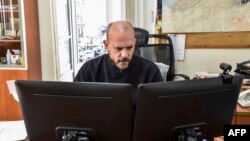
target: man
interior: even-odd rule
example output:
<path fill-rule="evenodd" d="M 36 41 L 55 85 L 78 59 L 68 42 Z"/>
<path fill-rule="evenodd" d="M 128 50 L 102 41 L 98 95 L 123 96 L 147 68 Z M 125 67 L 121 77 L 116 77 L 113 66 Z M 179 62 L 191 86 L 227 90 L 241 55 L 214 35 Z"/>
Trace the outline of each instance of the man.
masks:
<path fill-rule="evenodd" d="M 107 49 L 108 54 L 103 55 L 87 62 L 83 65 L 74 79 L 75 82 L 79 81 L 92 82 L 98 82 L 121 83 L 127 83 L 132 85 L 134 93 L 133 92 L 133 97 L 134 103 L 137 98 L 137 93 L 138 85 L 143 83 L 162 82 L 163 79 L 157 66 L 152 62 L 134 54 L 135 48 L 135 44 L 136 40 L 133 26 L 129 23 L 125 21 L 118 21 L 109 24 L 107 30 L 107 36 L 106 34 L 107 39 L 103 42 Z"/>

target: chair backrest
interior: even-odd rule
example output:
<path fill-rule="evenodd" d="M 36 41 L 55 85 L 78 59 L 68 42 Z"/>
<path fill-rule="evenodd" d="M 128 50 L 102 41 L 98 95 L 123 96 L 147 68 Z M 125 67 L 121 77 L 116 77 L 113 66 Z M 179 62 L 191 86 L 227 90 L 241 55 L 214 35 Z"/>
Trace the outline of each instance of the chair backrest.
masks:
<path fill-rule="evenodd" d="M 134 28 L 135 32 L 136 44 L 137 47 L 142 47 L 147 45 L 148 44 L 149 36 L 149 32 L 148 31 L 144 29 L 134 27 L 136 28 Z"/>
<path fill-rule="evenodd" d="M 175 63 L 173 46 L 171 38 L 167 35 L 163 34 L 149 34 L 149 32 L 147 30 L 139 28 L 134 28 L 135 32 L 136 44 L 136 53 L 140 55 L 140 51 L 137 51 L 141 48 L 150 47 L 154 48 L 154 54 L 156 58 L 156 62 L 160 62 L 165 64 L 169 66 L 166 78 L 163 78 L 167 81 L 171 81 L 174 79 L 175 73 L 174 75 L 175 67 Z M 152 39 L 154 43 L 148 43 L 149 39 Z"/>

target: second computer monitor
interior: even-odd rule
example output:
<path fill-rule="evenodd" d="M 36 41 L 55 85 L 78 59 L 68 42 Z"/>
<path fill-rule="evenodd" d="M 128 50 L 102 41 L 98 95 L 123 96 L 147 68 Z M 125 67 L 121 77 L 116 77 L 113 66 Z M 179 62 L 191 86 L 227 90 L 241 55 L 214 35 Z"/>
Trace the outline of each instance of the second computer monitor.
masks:
<path fill-rule="evenodd" d="M 229 84 L 224 84 L 222 78 L 218 77 L 219 78 L 213 78 L 197 80 L 174 81 L 163 83 L 142 84 L 139 88 L 139 97 L 137 105 L 134 129 L 133 141 L 170 141 L 181 140 L 181 138 L 186 138 L 192 136 L 192 134 L 198 138 L 202 137 L 206 139 L 213 140 L 213 137 L 223 135 L 223 124 L 230 124 L 232 121 L 239 92 L 239 88 L 241 84 L 242 80 L 240 77 L 232 77 L 232 82 Z M 202 134 L 202 136 L 198 136 Z"/>

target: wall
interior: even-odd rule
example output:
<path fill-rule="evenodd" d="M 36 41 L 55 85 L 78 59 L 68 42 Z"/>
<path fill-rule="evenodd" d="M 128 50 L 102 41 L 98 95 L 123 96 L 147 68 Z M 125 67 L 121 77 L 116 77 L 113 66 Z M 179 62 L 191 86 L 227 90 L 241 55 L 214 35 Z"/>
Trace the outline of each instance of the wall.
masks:
<path fill-rule="evenodd" d="M 191 77 L 195 76 L 195 72 L 203 71 L 214 72 L 221 72 L 218 66 L 221 61 L 231 64 L 234 70 L 236 63 L 244 61 L 249 59 L 250 49 L 220 49 L 210 49 L 204 48 L 202 49 L 185 49 L 185 57 L 184 61 L 178 61 L 176 65 L 177 73 L 183 73 L 188 75 Z M 51 8 L 51 0 L 42 0 L 38 1 L 39 11 L 40 34 L 41 42 L 42 69 L 42 76 L 43 80 L 56 80 L 56 69 L 55 64 L 56 64 L 54 55 L 55 53 L 54 47 L 53 32 Z M 130 9 L 130 11 L 127 10 L 126 17 L 136 26 L 145 28 L 152 32 L 152 24 L 144 24 L 148 22 L 153 10 L 145 10 L 141 7 L 140 9 L 136 8 L 143 2 L 143 7 L 149 9 L 153 7 L 151 2 L 146 2 L 129 0 L 127 4 L 128 4 L 127 9 Z M 135 17 L 139 17 L 137 16 L 142 17 L 139 19 L 145 22 L 140 21 L 136 21 Z M 137 14 L 134 13 L 137 12 Z"/>
<path fill-rule="evenodd" d="M 243 47 L 245 48 L 239 48 L 239 44 L 242 47 L 246 40 L 246 36 L 239 37 L 238 34 L 243 35 L 242 33 L 234 33 L 233 36 L 229 33 L 220 33 L 215 36 L 213 35 L 211 38 L 209 33 L 205 36 L 200 36 L 204 44 L 200 46 L 200 42 L 192 39 L 192 38 L 185 42 L 192 41 L 190 45 L 186 46 L 185 53 L 185 57 L 183 61 L 176 61 L 176 72 L 185 74 L 191 77 L 194 77 L 196 72 L 204 71 L 213 72 L 222 72 L 219 66 L 220 62 L 225 62 L 231 64 L 234 70 L 236 66 L 236 63 L 248 60 L 250 60 L 250 48 Z M 143 20 L 143 23 L 148 23 L 151 16 L 153 9 L 152 2 L 148 2 L 150 1 L 142 3 L 145 5 L 137 5 L 135 8 L 135 13 L 129 13 L 132 15 L 137 15 L 137 17 L 140 17 L 140 20 Z M 152 25 L 142 25 L 140 21 L 134 24 L 137 26 L 142 27 L 148 30 L 148 31 L 152 31 Z M 143 6 L 146 8 L 151 8 L 151 10 L 142 10 L 141 6 Z M 193 37 L 198 36 L 201 34 L 197 34 L 187 37 Z M 194 45 L 198 48 L 191 48 L 195 46 Z M 210 40 L 207 41 L 208 36 Z M 238 37 L 234 37 L 235 34 Z M 228 48 L 224 48 L 225 45 Z M 206 48 L 207 47 L 213 47 L 211 48 Z M 245 35 L 249 33 L 244 33 Z M 234 48 L 234 46 L 237 47 L 238 48 Z M 204 47 L 205 48 L 199 48 L 200 47 Z M 136 5 L 136 2 L 133 3 Z M 143 0 L 139 0 L 139 2 L 141 1 Z M 213 48 L 216 46 L 217 48 Z M 222 40 L 220 39 L 225 38 Z"/>
<path fill-rule="evenodd" d="M 236 49 L 186 49 L 185 52 L 185 57 L 184 61 L 178 61 L 176 65 L 177 73 L 183 73 L 189 75 L 191 78 L 195 76 L 195 72 L 203 71 L 212 72 L 210 73 L 218 72 L 222 72 L 222 71 L 219 67 L 220 62 L 225 62 L 231 64 L 233 68 L 233 71 L 236 67 L 236 63 L 242 62 L 248 60 L 250 60 L 250 49 L 242 48 L 243 49 L 238 48 Z"/>
<path fill-rule="evenodd" d="M 107 10 L 107 21 L 108 23 L 111 22 L 119 20 L 122 20 L 120 19 L 125 20 L 126 18 L 126 0 L 106 0 Z"/>
<path fill-rule="evenodd" d="M 42 71 L 42 80 L 57 80 L 56 71 L 57 71 L 56 68 L 55 47 L 53 23 L 52 4 L 51 0 L 38 0 L 38 6 L 39 20 L 40 40 L 41 51 Z"/>

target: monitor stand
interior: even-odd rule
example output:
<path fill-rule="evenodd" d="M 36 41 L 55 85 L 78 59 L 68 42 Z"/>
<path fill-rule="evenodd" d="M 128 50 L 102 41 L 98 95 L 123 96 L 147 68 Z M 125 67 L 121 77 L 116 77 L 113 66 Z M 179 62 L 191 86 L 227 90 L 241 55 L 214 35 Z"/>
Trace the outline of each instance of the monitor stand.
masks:
<path fill-rule="evenodd" d="M 197 123 L 195 124 L 190 124 L 181 126 L 177 126 L 172 129 L 170 137 L 170 140 L 183 141 L 203 141 L 203 136 L 206 135 L 207 124 L 205 123 Z"/>
<path fill-rule="evenodd" d="M 89 141 L 89 137 L 87 137 L 85 132 L 81 131 L 64 131 L 64 135 L 61 137 L 62 141 Z"/>
<path fill-rule="evenodd" d="M 180 135 L 178 135 L 178 141 L 203 141 L 203 137 L 202 132 L 201 132 L 199 127 L 195 127 L 193 128 L 189 128 L 181 130 Z"/>
<path fill-rule="evenodd" d="M 62 141 L 96 141 L 96 136 L 94 130 L 85 128 L 71 127 L 57 127 L 56 130 L 57 138 Z"/>

